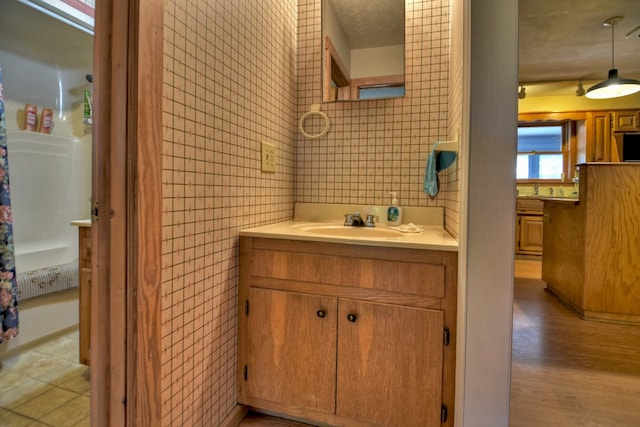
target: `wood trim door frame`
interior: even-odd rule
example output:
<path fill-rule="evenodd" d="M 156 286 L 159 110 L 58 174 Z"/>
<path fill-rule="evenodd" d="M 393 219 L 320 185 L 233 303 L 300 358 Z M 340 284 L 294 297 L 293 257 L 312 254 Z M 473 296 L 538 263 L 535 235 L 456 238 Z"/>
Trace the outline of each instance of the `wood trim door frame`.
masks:
<path fill-rule="evenodd" d="M 161 338 L 161 195 L 163 4 L 161 0 L 100 0 L 96 5 L 94 52 L 94 117 L 92 159 L 92 238 L 95 249 L 92 253 L 91 336 L 91 425 L 95 427 L 122 426 L 161 426 L 160 372 Z"/>

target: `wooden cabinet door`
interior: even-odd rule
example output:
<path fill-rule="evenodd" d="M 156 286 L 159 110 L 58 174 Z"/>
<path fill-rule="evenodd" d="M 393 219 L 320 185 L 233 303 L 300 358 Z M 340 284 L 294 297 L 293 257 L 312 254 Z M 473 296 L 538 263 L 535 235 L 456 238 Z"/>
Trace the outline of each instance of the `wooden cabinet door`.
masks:
<path fill-rule="evenodd" d="M 589 112 L 587 115 L 587 125 L 588 129 L 586 157 L 588 162 L 606 162 L 610 161 L 611 153 L 611 114 L 607 112 Z"/>
<path fill-rule="evenodd" d="M 640 112 L 635 110 L 630 111 L 617 111 L 613 112 L 613 132 L 635 132 L 640 131 Z"/>
<path fill-rule="evenodd" d="M 542 254 L 543 244 L 543 216 L 520 215 L 519 236 L 519 250 L 521 253 Z"/>
<path fill-rule="evenodd" d="M 249 396 L 294 407 L 310 409 L 328 413 L 335 413 L 336 351 L 336 321 L 337 299 L 333 297 L 323 297 L 299 293 L 255 288 L 250 288 L 249 295 L 248 334 L 248 352 L 246 378 Z"/>
<path fill-rule="evenodd" d="M 381 426 L 425 427 L 440 426 L 442 395 L 444 315 L 442 311 L 388 305 L 344 299 L 340 299 L 338 311 L 338 378 L 336 402 L 336 415 Z"/>

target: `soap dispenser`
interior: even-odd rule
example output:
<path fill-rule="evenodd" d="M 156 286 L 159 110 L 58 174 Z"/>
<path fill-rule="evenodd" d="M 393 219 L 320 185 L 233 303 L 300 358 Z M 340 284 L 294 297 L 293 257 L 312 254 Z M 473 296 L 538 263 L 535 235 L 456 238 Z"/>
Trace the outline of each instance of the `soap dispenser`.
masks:
<path fill-rule="evenodd" d="M 392 199 L 391 203 L 387 210 L 387 222 L 389 225 L 396 226 L 402 224 L 402 208 L 398 206 L 398 201 L 396 197 L 397 193 L 395 192 L 390 192 Z"/>

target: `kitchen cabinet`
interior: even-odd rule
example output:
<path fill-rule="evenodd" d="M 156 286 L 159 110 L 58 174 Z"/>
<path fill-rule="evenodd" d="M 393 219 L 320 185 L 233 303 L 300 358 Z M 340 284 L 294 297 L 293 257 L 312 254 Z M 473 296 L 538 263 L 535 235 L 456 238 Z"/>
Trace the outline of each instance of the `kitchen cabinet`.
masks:
<path fill-rule="evenodd" d="M 453 425 L 457 256 L 455 252 L 250 237 L 241 237 L 239 339 L 239 402 L 255 409 L 316 423 L 358 426 L 428 426 Z"/>
<path fill-rule="evenodd" d="M 543 203 L 541 199 L 525 198 L 518 198 L 516 201 L 516 243 L 515 241 L 516 254 L 542 256 L 543 248 Z"/>
<path fill-rule="evenodd" d="M 640 132 L 640 111 L 636 110 L 627 110 L 625 111 L 617 111 L 613 112 L 612 121 L 613 119 L 613 132 Z"/>
<path fill-rule="evenodd" d="M 579 200 L 548 199 L 544 201 L 544 251 L 542 259 L 542 279 L 547 285 L 547 289 L 584 319 L 627 323 L 640 325 L 640 276 L 638 268 L 638 231 L 640 227 L 640 164 L 628 162 L 601 164 L 581 164 L 579 170 Z"/>
<path fill-rule="evenodd" d="M 640 132 L 640 110 L 622 110 L 609 112 L 605 111 L 588 112 L 586 116 L 587 125 L 586 158 L 586 162 L 620 162 L 620 157 L 614 134 L 618 132 Z"/>
<path fill-rule="evenodd" d="M 612 150 L 611 143 L 611 136 L 612 128 L 611 121 L 612 113 L 604 111 L 587 112 L 587 123 L 586 158 L 587 162 L 607 162 L 611 161 L 611 154 Z"/>

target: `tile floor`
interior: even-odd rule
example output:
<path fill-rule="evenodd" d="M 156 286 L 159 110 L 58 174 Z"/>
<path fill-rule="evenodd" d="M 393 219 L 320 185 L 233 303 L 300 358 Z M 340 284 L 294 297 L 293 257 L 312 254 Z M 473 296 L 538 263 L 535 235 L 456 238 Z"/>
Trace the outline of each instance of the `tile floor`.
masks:
<path fill-rule="evenodd" d="M 0 360 L 0 427 L 20 427 L 24 426 L 35 427 L 76 427 L 90 426 L 89 368 L 78 363 L 78 331 L 74 330 L 56 337 L 13 355 Z"/>

